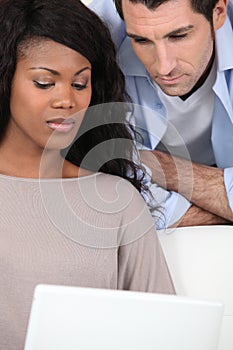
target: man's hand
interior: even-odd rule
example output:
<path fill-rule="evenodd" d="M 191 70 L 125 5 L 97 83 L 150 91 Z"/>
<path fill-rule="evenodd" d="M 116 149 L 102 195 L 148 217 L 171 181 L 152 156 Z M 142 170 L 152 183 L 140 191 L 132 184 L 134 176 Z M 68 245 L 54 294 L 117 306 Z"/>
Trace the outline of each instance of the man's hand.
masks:
<path fill-rule="evenodd" d="M 175 157 L 160 151 L 155 150 L 153 151 L 141 151 L 140 153 L 142 162 L 146 164 L 152 171 L 152 180 L 160 186 L 168 190 L 177 192 L 186 197 L 193 205 L 181 220 L 179 224 L 181 226 L 215 224 L 225 224 L 233 221 L 233 214 L 228 202 L 228 200 L 225 189 L 223 169 L 208 166 L 191 162 L 181 158 Z"/>

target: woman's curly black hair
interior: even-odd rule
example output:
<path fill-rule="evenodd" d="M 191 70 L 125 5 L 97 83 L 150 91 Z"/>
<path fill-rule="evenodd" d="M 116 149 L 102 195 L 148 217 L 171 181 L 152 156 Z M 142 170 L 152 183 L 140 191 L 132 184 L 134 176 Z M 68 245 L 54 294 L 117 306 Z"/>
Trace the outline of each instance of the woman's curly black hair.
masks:
<path fill-rule="evenodd" d="M 4 136 L 10 119 L 10 102 L 12 81 L 16 68 L 17 60 L 27 47 L 37 40 L 46 39 L 52 40 L 75 50 L 88 59 L 92 66 L 92 95 L 90 108 L 86 113 L 77 138 L 65 156 L 68 160 L 77 165 L 83 165 L 91 170 L 104 172 L 120 176 L 130 181 L 140 192 L 143 188 L 143 172 L 141 167 L 133 161 L 135 153 L 134 142 L 134 132 L 127 121 L 127 106 L 124 102 L 130 100 L 125 91 L 125 84 L 124 77 L 116 62 L 115 48 L 108 29 L 94 12 L 88 9 L 80 0 L 0 0 L 0 32 L 2 33 L 0 43 L 0 143 Z M 103 152 L 97 152 L 94 157 L 89 157 L 88 162 L 84 162 L 86 155 L 98 145 L 104 143 L 111 146 L 105 147 Z"/>

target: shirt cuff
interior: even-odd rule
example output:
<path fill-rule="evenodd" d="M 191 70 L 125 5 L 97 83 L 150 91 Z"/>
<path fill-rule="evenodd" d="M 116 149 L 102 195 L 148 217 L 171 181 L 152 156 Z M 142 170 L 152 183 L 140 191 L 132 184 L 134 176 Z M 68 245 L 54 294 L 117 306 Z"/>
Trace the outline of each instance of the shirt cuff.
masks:
<path fill-rule="evenodd" d="M 224 179 L 225 187 L 229 203 L 231 209 L 233 212 L 233 169 L 232 167 L 230 168 L 225 168 L 224 171 Z"/>
<path fill-rule="evenodd" d="M 149 206 L 155 225 L 156 229 L 164 229 L 169 227 L 173 225 L 181 219 L 192 205 L 186 198 L 181 195 L 177 193 L 172 191 L 168 191 L 160 187 L 156 184 L 151 182 L 151 172 L 149 168 L 143 164 L 146 169 L 146 173 L 147 175 L 144 179 L 144 181 L 147 186 L 149 190 L 143 193 L 142 194 L 144 198 Z"/>
<path fill-rule="evenodd" d="M 165 229 L 174 225 L 184 216 L 187 211 L 191 206 L 191 204 L 186 198 L 179 194 L 175 192 L 170 192 L 158 187 L 157 188 L 155 196 L 160 199 L 159 206 L 151 209 L 151 213 L 155 223 L 156 229 Z M 161 197 L 164 197 L 163 201 L 161 201 Z"/>

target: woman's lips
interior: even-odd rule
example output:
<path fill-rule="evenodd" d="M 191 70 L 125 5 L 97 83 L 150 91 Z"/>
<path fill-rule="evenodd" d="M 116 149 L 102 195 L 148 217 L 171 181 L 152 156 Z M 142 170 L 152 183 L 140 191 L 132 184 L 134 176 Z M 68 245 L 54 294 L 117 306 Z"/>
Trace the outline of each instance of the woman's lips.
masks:
<path fill-rule="evenodd" d="M 66 133 L 72 130 L 74 126 L 75 122 L 73 119 L 70 119 L 58 118 L 46 122 L 47 126 L 52 129 L 58 132 L 65 133 Z"/>

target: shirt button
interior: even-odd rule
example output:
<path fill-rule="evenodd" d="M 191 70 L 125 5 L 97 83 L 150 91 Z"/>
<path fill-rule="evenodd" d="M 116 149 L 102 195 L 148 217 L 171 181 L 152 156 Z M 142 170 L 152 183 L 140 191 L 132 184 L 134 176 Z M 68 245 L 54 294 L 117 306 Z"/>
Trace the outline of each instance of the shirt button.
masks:
<path fill-rule="evenodd" d="M 156 103 L 156 108 L 158 109 L 162 109 L 163 106 L 162 103 Z"/>

